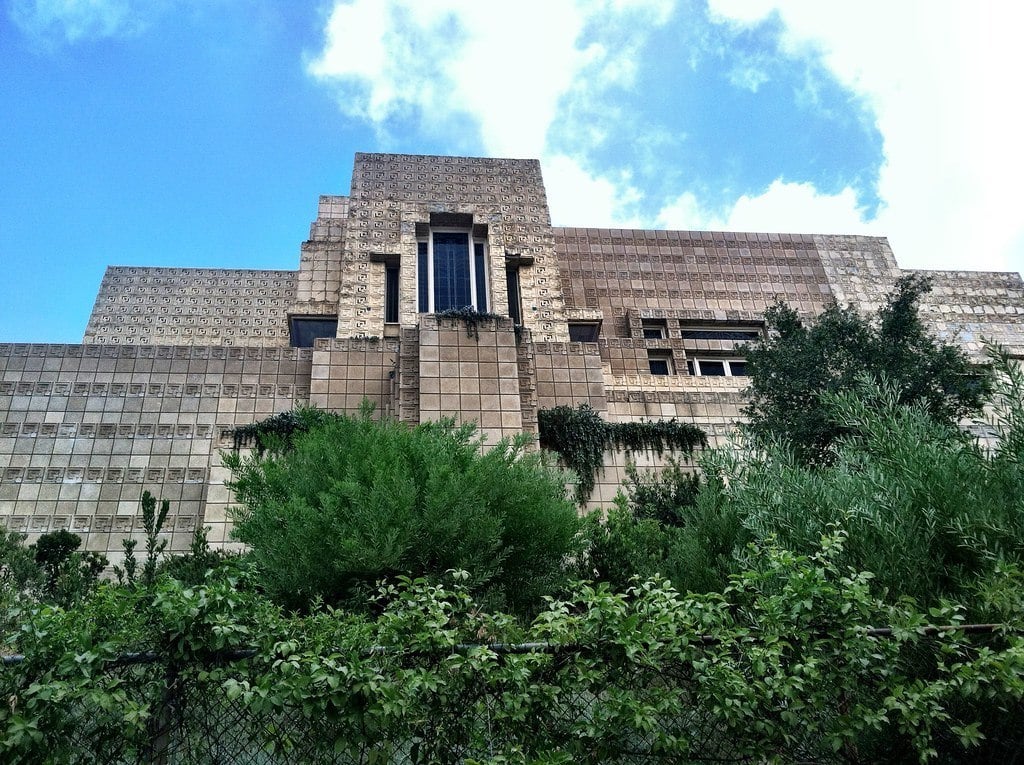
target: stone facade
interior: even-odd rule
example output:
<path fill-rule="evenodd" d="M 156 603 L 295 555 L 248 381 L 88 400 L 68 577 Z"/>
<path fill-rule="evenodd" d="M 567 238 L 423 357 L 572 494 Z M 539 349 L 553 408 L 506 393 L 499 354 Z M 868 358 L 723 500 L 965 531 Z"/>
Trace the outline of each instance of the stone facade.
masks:
<path fill-rule="evenodd" d="M 811 317 L 834 300 L 867 311 L 876 309 L 902 272 L 883 237 L 561 228 L 551 227 L 540 164 L 533 160 L 357 154 L 349 196 L 322 196 L 296 272 L 112 266 L 107 270 L 82 345 L 0 345 L 0 523 L 34 536 L 65 527 L 83 536 L 87 548 L 117 554 L 124 536 L 140 538 L 139 499 L 144 489 L 171 500 L 170 549 L 185 550 L 197 525 L 209 526 L 211 542 L 229 544 L 228 493 L 219 450 L 230 447 L 233 428 L 303 404 L 352 413 L 367 399 L 381 412 L 412 424 L 444 417 L 477 422 L 489 442 L 537 428 L 538 410 L 586 402 L 611 422 L 675 417 L 706 429 L 715 444 L 726 440 L 742 406 L 743 368 L 737 345 L 761 329 L 764 308 L 781 299 Z M 935 287 L 922 310 L 938 334 L 980 354 L 983 339 L 997 340 L 1024 358 L 1024 282 L 1014 273 L 930 272 Z M 611 454 L 593 495 L 594 505 L 614 497 L 628 458 L 641 465 L 658 464 L 651 455 Z M 436 314 L 471 303 L 492 317 L 473 323 Z"/>

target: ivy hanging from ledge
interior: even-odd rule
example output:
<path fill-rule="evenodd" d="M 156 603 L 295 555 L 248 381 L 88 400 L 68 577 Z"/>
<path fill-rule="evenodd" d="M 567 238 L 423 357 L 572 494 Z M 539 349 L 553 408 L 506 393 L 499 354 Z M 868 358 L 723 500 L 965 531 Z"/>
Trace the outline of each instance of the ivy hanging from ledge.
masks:
<path fill-rule="evenodd" d="M 452 319 L 464 322 L 467 330 L 467 336 L 471 338 L 478 338 L 478 326 L 484 322 L 504 318 L 497 314 L 484 312 L 480 312 L 471 306 L 467 306 L 462 308 L 452 308 L 438 312 L 434 315 L 439 319 Z"/>
<path fill-rule="evenodd" d="M 674 418 L 670 420 L 609 423 L 602 420 L 595 410 L 586 403 L 576 408 L 561 406 L 538 412 L 539 442 L 542 447 L 558 453 L 566 466 L 576 472 L 579 478 L 577 489 L 577 502 L 582 505 L 588 500 L 593 490 L 598 472 L 603 469 L 603 452 L 609 449 L 622 449 L 628 452 L 650 450 L 660 455 L 669 450 L 690 454 L 696 449 L 707 445 L 706 433 L 696 426 L 678 421 Z"/>
<path fill-rule="evenodd" d="M 261 456 L 267 449 L 278 450 L 289 450 L 296 435 L 303 433 L 318 424 L 335 415 L 325 411 L 312 408 L 300 408 L 294 410 L 278 413 L 258 422 L 237 426 L 233 431 L 233 448 L 237 450 L 243 447 L 252 446 Z"/>

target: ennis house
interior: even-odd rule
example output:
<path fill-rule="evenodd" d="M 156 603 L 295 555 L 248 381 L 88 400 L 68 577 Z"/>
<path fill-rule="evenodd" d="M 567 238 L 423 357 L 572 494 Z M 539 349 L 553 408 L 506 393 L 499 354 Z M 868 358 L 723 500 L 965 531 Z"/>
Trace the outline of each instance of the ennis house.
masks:
<path fill-rule="evenodd" d="M 868 312 L 878 306 L 901 272 L 884 237 L 565 228 L 552 227 L 539 163 L 534 160 L 357 154 L 349 196 L 322 196 L 296 271 L 108 267 L 81 345 L 0 344 L 0 523 L 31 536 L 65 527 L 82 536 L 88 549 L 117 552 L 123 536 L 140 536 L 139 500 L 144 488 L 172 501 L 171 549 L 186 549 L 196 526 L 209 526 L 214 544 L 228 539 L 228 496 L 219 451 L 232 445 L 231 429 L 301 405 L 354 412 L 365 397 L 390 416 L 412 423 L 447 417 L 477 422 L 490 442 L 521 431 L 536 431 L 538 409 L 587 403 L 610 421 L 675 417 L 706 429 L 712 442 L 722 441 L 741 408 L 745 366 L 737 346 L 760 335 L 765 306 L 782 299 L 809 317 L 834 300 Z M 1024 284 L 1016 273 L 933 272 L 934 289 L 924 310 L 935 331 L 977 352 L 982 338 L 994 338 L 1024 356 Z M 593 501 L 609 500 L 622 477 L 623 455 L 611 455 Z M 497 316 L 470 327 L 436 313 L 468 307 Z"/>

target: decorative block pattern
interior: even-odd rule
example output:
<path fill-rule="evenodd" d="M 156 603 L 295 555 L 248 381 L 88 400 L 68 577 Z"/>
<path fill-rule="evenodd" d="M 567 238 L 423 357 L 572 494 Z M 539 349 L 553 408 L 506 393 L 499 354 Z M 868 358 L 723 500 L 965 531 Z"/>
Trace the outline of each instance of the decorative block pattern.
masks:
<path fill-rule="evenodd" d="M 504 277 L 504 257 L 519 256 L 531 263 L 520 270 L 524 322 L 540 339 L 567 340 L 558 266 L 539 161 L 534 160 L 371 154 L 357 154 L 355 158 L 342 261 L 342 273 L 338 299 L 339 337 L 382 334 L 383 264 L 369 262 L 374 256 L 389 255 L 401 258 L 402 324 L 415 324 L 415 224 L 429 222 L 430 213 L 470 213 L 475 224 L 487 224 L 492 298 L 499 312 L 507 311 Z"/>
<path fill-rule="evenodd" d="M 225 510 L 228 499 L 218 449 L 230 447 L 232 428 L 308 402 L 312 354 L 310 350 L 195 346 L 87 345 L 0 345 L 0 524 L 29 533 L 30 540 L 45 532 L 65 528 L 82 535 L 85 547 L 119 556 L 122 537 L 142 538 L 139 500 L 144 489 L 172 502 L 167 526 L 171 550 L 186 550 L 198 525 L 211 525 L 210 541 L 221 542 L 228 533 Z"/>
<path fill-rule="evenodd" d="M 724 320 L 761 311 L 778 300 L 784 300 L 806 314 L 817 313 L 834 298 L 813 237 L 797 235 L 603 229 L 554 228 L 555 248 L 561 268 L 561 285 L 567 310 L 595 309 L 603 313 L 602 338 L 631 338 L 625 314 L 630 310 L 645 314 L 660 310 L 683 312 L 703 320 Z"/>
<path fill-rule="evenodd" d="M 218 269 L 158 268 L 112 266 L 107 268 L 85 333 L 86 343 L 153 345 L 225 345 L 286 347 L 289 343 L 287 309 L 295 300 L 296 272 Z"/>

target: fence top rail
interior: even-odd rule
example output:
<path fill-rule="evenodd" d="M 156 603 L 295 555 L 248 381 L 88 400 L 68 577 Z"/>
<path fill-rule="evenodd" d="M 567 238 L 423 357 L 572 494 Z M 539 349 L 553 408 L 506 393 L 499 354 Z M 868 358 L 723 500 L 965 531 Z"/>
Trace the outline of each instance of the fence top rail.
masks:
<path fill-rule="evenodd" d="M 431 651 L 411 651 L 391 646 L 372 646 L 361 652 L 363 656 L 464 654 L 476 649 L 484 648 L 498 655 L 516 655 L 536 653 L 580 652 L 585 646 L 574 644 L 558 644 L 545 641 L 521 643 L 459 644 Z M 952 633 L 977 634 L 989 634 L 1001 632 L 1008 634 L 1021 634 L 1024 630 L 1001 624 L 966 624 L 962 625 L 928 625 L 917 629 L 918 635 L 931 636 Z M 123 652 L 107 664 L 112 667 L 159 663 L 164 657 L 155 651 Z M 214 652 L 209 657 L 216 662 L 228 662 L 253 658 L 260 652 L 254 648 L 239 648 Z M 865 629 L 864 634 L 869 637 L 891 638 L 898 630 L 891 627 L 874 627 Z M 21 654 L 13 654 L 0 657 L 3 666 L 14 666 L 25 662 L 29 658 Z M 720 639 L 707 635 L 698 635 L 693 641 L 709 645 L 720 643 Z"/>

